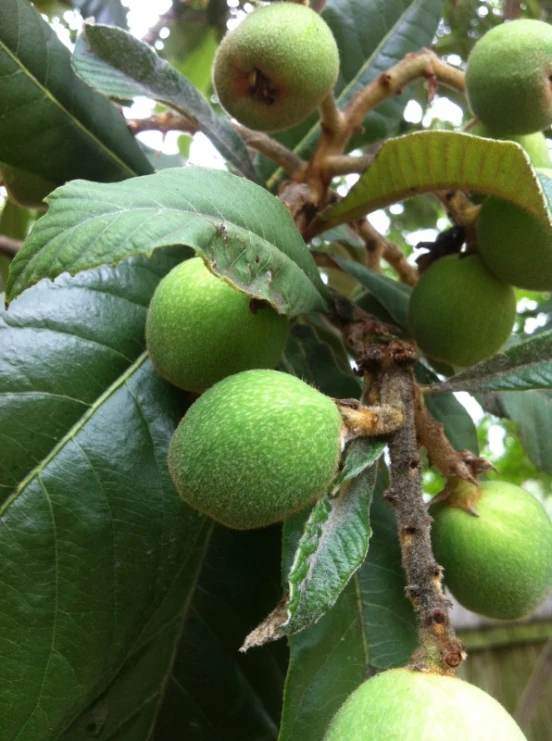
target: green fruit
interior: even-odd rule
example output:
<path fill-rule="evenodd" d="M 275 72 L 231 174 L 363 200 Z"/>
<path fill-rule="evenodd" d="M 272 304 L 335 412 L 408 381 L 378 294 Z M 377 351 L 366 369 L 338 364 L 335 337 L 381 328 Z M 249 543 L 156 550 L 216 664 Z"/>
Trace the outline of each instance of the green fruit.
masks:
<path fill-rule="evenodd" d="M 270 132 L 290 128 L 305 119 L 333 89 L 339 72 L 339 53 L 331 30 L 318 14 L 304 5 L 286 2 L 277 2 L 254 11 L 224 37 L 216 56 L 213 69 L 213 83 L 221 105 L 241 123 L 253 129 Z"/>
<path fill-rule="evenodd" d="M 521 19 L 497 26 L 484 35 L 475 45 L 468 60 L 466 72 L 466 88 L 469 104 L 476 117 L 496 135 L 528 134 L 543 130 L 552 123 L 552 94 L 550 82 L 552 71 L 552 26 L 542 21 Z"/>
<path fill-rule="evenodd" d="M 266 304 L 252 311 L 250 298 L 210 272 L 201 258 L 197 257 L 179 264 L 159 284 L 150 303 L 146 325 L 146 343 L 154 367 L 160 375 L 175 385 L 188 390 L 200 392 L 227 376 L 247 369 L 273 367 L 279 361 L 287 338 L 288 320 Z"/>
<path fill-rule="evenodd" d="M 296 377 L 274 370 L 251 370 L 226 378 L 205 393 L 192 405 L 175 432 L 169 448 L 169 469 L 178 492 L 190 506 L 231 528 L 246 529 L 261 527 L 282 520 L 311 503 L 326 492 L 336 473 L 340 456 L 341 416 L 334 402 Z"/>
<path fill-rule="evenodd" d="M 490 272 L 480 258 L 474 255 L 451 255 L 438 260 L 424 271 L 412 292 L 409 307 L 409 322 L 411 333 L 424 353 L 433 359 L 462 367 L 468 367 L 490 356 L 500 349 L 512 331 L 516 312 L 516 301 L 513 289 Z"/>
<path fill-rule="evenodd" d="M 381 673 L 360 685 L 349 697 L 333 719 L 323 741 L 526 741 L 525 737 L 513 719 L 499 703 L 480 689 L 459 679 L 428 672 L 419 672 L 407 669 L 393 669 Z"/>
<path fill-rule="evenodd" d="M 551 166 L 550 151 L 548 147 L 546 138 L 542 132 L 524 135 L 498 136 L 494 136 L 487 127 L 481 124 L 476 124 L 469 129 L 467 133 L 477 136 L 487 138 L 512 141 L 521 145 L 527 154 L 534 168 L 547 168 Z"/>
<path fill-rule="evenodd" d="M 534 497 L 519 487 L 502 481 L 482 482 L 478 488 L 467 482 L 456 482 L 451 498 L 431 509 L 434 520 L 432 528 L 432 541 L 436 559 L 444 568 L 445 583 L 457 600 L 468 609 L 486 616 L 502 619 L 517 619 L 533 611 L 546 597 L 552 587 L 552 523 L 545 510 Z M 462 507 L 467 504 L 474 506 L 477 517 Z"/>
<path fill-rule="evenodd" d="M 552 290 L 552 228 L 539 220 L 522 208 L 504 200 L 491 196 L 484 201 L 477 222 L 477 233 L 479 252 L 488 267 L 496 277 L 515 286 L 531 290 Z"/>

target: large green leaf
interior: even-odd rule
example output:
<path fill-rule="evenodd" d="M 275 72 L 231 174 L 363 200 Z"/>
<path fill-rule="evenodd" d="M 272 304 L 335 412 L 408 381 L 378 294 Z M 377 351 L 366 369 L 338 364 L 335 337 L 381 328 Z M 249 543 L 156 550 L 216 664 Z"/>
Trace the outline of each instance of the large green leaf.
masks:
<path fill-rule="evenodd" d="M 281 313 L 295 314 L 327 308 L 323 297 L 326 290 L 310 253 L 283 204 L 264 189 L 247 180 L 222 171 L 190 167 L 163 170 L 156 174 L 109 185 L 76 180 L 50 195 L 48 213 L 38 222 L 13 263 L 7 293 L 10 299 L 43 277 L 54 278 L 66 270 L 73 274 L 106 263 L 115 263 L 136 255 L 151 255 L 156 248 L 177 244 L 188 245 L 204 256 L 213 271 L 253 297 L 269 301 Z"/>
<path fill-rule="evenodd" d="M 346 698 L 371 672 L 373 667 L 383 669 L 403 665 L 416 646 L 416 630 L 413 609 L 403 593 L 405 585 L 393 509 L 381 498 L 384 482 L 380 480 L 369 512 L 373 531 L 367 560 L 342 593 L 335 606 L 314 625 L 289 638 L 291 654 L 284 696 L 284 705 L 279 741 L 320 741 L 332 717 Z M 302 513 L 287 521 L 284 528 L 284 569 L 287 573 L 308 513 Z"/>
<path fill-rule="evenodd" d="M 185 619 L 210 531 L 209 521 L 189 509 L 177 496 L 167 471 L 166 458 L 169 440 L 184 410 L 182 396 L 159 378 L 143 354 L 83 412 L 78 421 L 7 499 L 1 509 L 0 552 L 2 563 L 0 641 L 3 660 L 0 689 L 3 699 L 1 724 L 5 741 L 55 740 L 80 710 L 101 693 L 126 662 L 133 659 L 172 622 Z M 175 636 L 164 634 L 169 643 L 164 655 L 171 659 Z"/>
<path fill-rule="evenodd" d="M 121 99 L 130 98 L 140 95 L 150 97 L 182 113 L 197 123 L 199 130 L 207 136 L 222 155 L 242 173 L 253 180 L 259 181 L 244 142 L 231 125 L 228 119 L 215 114 L 205 99 L 193 85 L 166 61 L 158 56 L 153 49 L 123 30 L 107 26 L 85 25 L 85 30 L 76 45 L 72 62 L 79 75 L 88 83 L 108 96 Z"/>
<path fill-rule="evenodd" d="M 322 14 L 337 40 L 340 53 L 340 75 L 336 88 L 338 106 L 343 107 L 355 93 L 402 59 L 404 55 L 430 46 L 442 15 L 444 0 L 329 0 Z M 409 91 L 401 95 L 389 98 L 369 114 L 364 121 L 364 132 L 352 140 L 351 147 L 383 138 L 389 134 L 402 118 L 403 110 L 409 97 Z M 320 128 L 318 117 L 313 115 L 306 123 L 277 138 L 302 157 L 309 157 L 319 136 Z M 269 181 L 271 186 L 285 175 L 278 169 Z"/>
<path fill-rule="evenodd" d="M 114 741 L 147 741 L 154 738 L 164 741 L 180 741 L 184 738 L 196 741 L 268 741 L 276 739 L 287 660 L 287 651 L 284 642 L 274 643 L 243 655 L 238 650 L 245 634 L 254 622 L 266 613 L 278 595 L 281 539 L 281 527 L 239 533 L 222 528 L 215 528 L 198 582 L 184 622 L 177 617 L 148 642 L 144 643 L 124 665 L 106 690 L 85 709 L 61 737 L 59 741 L 89 741 L 90 737 Z"/>
<path fill-rule="evenodd" d="M 355 220 L 370 212 L 421 193 L 454 188 L 494 195 L 516 204 L 552 226 L 548 197 L 552 198 L 552 180 L 545 175 L 536 176 L 531 167 L 530 160 L 520 145 L 514 142 L 497 140 L 493 141 L 463 133 L 435 131 L 415 133 L 393 139 L 384 144 L 373 163 L 344 199 L 318 216 L 318 233 L 342 223 Z"/>
<path fill-rule="evenodd" d="M 298 545 L 288 579 L 289 589 L 288 619 L 283 629 L 287 633 L 294 633 L 312 625 L 332 607 L 351 578 L 365 560 L 372 531 L 369 518 L 370 503 L 376 480 L 376 468 L 374 464 L 385 449 L 385 442 L 363 439 L 351 442 L 344 463 L 344 470 L 337 487 L 341 492 L 336 496 L 324 496 L 314 506 L 306 523 Z"/>
<path fill-rule="evenodd" d="M 0 499 L 5 498 L 32 469 L 39 464 L 77 421 L 91 409 L 94 403 L 135 361 L 144 350 L 144 328 L 148 303 L 161 277 L 177 263 L 182 251 L 174 250 L 167 254 L 160 251 L 150 262 L 141 257 L 131 260 L 115 269 L 107 266 L 81 275 L 73 279 L 63 275 L 54 282 L 40 282 L 0 314 L 0 416 Z"/>
<path fill-rule="evenodd" d="M 153 171 L 130 132 L 120 112 L 105 98 L 92 90 L 76 76 L 71 67 L 69 51 L 27 0 L 3 0 L 0 6 L 0 113 L 2 120 L 2 135 L 0 139 L 0 162 L 4 162 L 43 177 L 58 184 L 79 177 L 102 181 L 113 181 Z"/>
<path fill-rule="evenodd" d="M 515 422 L 518 433 L 528 457 L 537 469 L 552 475 L 552 393 L 548 391 L 535 390 L 522 393 L 510 392 L 503 392 L 490 395 L 491 404 L 484 404 L 487 409 L 500 416 L 507 417 Z"/>
<path fill-rule="evenodd" d="M 515 345 L 437 385 L 430 386 L 427 390 L 431 392 L 456 391 L 482 392 L 487 391 L 523 391 L 533 389 L 552 389 L 552 330 L 548 330 Z"/>

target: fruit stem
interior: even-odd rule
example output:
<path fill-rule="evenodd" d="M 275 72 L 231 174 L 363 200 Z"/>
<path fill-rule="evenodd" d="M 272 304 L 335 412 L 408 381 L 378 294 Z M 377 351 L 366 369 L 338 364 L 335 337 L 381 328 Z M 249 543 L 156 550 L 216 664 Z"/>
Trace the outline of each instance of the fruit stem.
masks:
<path fill-rule="evenodd" d="M 417 618 L 419 644 L 408 663 L 409 668 L 452 675 L 465 657 L 463 644 L 456 636 L 449 617 L 450 604 L 442 592 L 442 569 L 436 562 L 432 552 L 430 537 L 430 518 L 422 496 L 422 467 L 418 452 L 415 416 L 416 387 L 412 369 L 417 359 L 415 344 L 395 339 L 386 346 L 371 346 L 359 363 L 370 388 L 366 390 L 372 400 L 374 396 L 374 378 L 380 403 L 403 407 L 404 424 L 389 440 L 391 487 L 383 496 L 396 507 L 398 529 L 403 565 L 407 579 L 406 593 L 412 604 Z"/>
<path fill-rule="evenodd" d="M 357 232 L 364 242 L 368 254 L 367 259 L 367 266 L 371 269 L 375 269 L 370 262 L 369 255 L 374 253 L 381 256 L 394 270 L 398 277 L 400 282 L 412 286 L 417 282 L 418 276 L 418 272 L 416 268 L 409 264 L 405 256 L 398 247 L 380 234 L 371 224 L 367 219 L 361 219 L 355 226 Z"/>

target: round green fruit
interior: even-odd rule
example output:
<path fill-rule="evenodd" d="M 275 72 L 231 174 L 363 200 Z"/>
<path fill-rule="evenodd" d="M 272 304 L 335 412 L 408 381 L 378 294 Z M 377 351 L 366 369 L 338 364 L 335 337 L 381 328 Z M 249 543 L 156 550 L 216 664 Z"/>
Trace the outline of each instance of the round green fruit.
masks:
<path fill-rule="evenodd" d="M 511 141 L 520 144 L 527 154 L 534 168 L 547 168 L 551 167 L 550 151 L 548 147 L 546 138 L 542 132 L 524 135 L 498 136 L 494 136 L 487 127 L 479 123 L 471 127 L 466 133 L 477 136 L 487 138 Z"/>
<path fill-rule="evenodd" d="M 279 361 L 287 338 L 288 320 L 267 305 L 252 310 L 250 298 L 210 272 L 201 258 L 196 257 L 179 264 L 159 284 L 150 303 L 146 324 L 146 343 L 152 363 L 159 374 L 178 387 L 192 391 L 201 392 L 226 376 L 248 369 L 273 367 Z"/>
<path fill-rule="evenodd" d="M 211 388 L 192 405 L 174 434 L 169 449 L 169 469 L 178 492 L 189 505 L 230 528 L 247 529 L 261 527 L 282 520 L 311 503 L 326 492 L 336 473 L 340 457 L 342 416 L 334 402 L 296 377 L 274 370 L 251 370 L 228 377 Z"/>
<path fill-rule="evenodd" d="M 479 252 L 488 267 L 497 278 L 518 287 L 530 290 L 552 290 L 552 228 L 535 217 L 524 209 L 504 200 L 491 196 L 484 200 L 477 222 L 477 233 Z"/>
<path fill-rule="evenodd" d="M 484 35 L 475 45 L 468 60 L 466 72 L 466 88 L 469 104 L 476 117 L 496 135 L 528 134 L 543 130 L 552 123 L 552 93 L 550 79 L 552 72 L 552 26 L 542 21 L 521 19 L 497 26 Z"/>
<path fill-rule="evenodd" d="M 333 89 L 339 72 L 339 55 L 337 45 L 330 29 L 320 15 L 300 3 L 276 2 L 268 6 L 256 9 L 223 38 L 215 58 L 213 70 L 213 83 L 221 105 L 242 124 L 256 130 L 273 132 L 290 128 L 305 119 Z"/>
<path fill-rule="evenodd" d="M 409 310 L 409 323 L 411 332 L 420 347 L 430 358 L 448 363 L 454 366 L 468 367 L 494 354 L 510 336 L 514 323 L 516 311 L 516 300 L 512 287 L 497 279 L 477 255 L 452 255 L 439 259 L 423 272 L 411 295 Z"/>
<path fill-rule="evenodd" d="M 525 737 L 513 719 L 499 703 L 480 689 L 459 679 L 430 672 L 419 672 L 408 669 L 393 669 L 381 673 L 363 683 L 349 697 L 333 719 L 323 741 L 526 741 Z"/>
<path fill-rule="evenodd" d="M 450 499 L 436 505 L 431 511 L 434 520 L 431 533 L 435 557 L 444 568 L 445 583 L 457 600 L 465 607 L 480 614 L 499 619 L 517 619 L 532 612 L 547 596 L 552 587 L 552 522 L 541 504 L 531 495 L 519 487 L 502 481 L 487 481 L 477 486 L 460 481 L 455 483 Z M 473 507 L 478 516 L 465 509 L 466 505 Z"/>

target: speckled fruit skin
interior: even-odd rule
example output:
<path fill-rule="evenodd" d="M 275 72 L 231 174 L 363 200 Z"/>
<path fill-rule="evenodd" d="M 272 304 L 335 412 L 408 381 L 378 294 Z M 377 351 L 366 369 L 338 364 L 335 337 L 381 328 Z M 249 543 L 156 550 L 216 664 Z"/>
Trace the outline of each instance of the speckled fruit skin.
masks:
<path fill-rule="evenodd" d="M 211 388 L 192 405 L 174 434 L 169 449 L 169 469 L 178 492 L 189 505 L 230 528 L 247 529 L 261 527 L 281 520 L 306 506 L 325 493 L 336 472 L 340 455 L 341 416 L 334 402 L 296 377 L 273 370 L 252 370 L 228 377 Z"/>
<path fill-rule="evenodd" d="M 542 21 L 521 19 L 497 26 L 484 35 L 475 45 L 468 60 L 466 72 L 466 88 L 469 104 L 476 117 L 496 135 L 528 134 L 543 130 L 552 123 L 552 94 L 549 77 L 552 72 L 552 26 Z"/>
<path fill-rule="evenodd" d="M 526 741 L 525 737 L 513 719 L 500 704 L 489 695 L 473 685 L 453 677 L 404 669 L 393 669 L 381 673 L 360 685 L 345 702 L 332 721 L 323 741 Z"/>
<path fill-rule="evenodd" d="M 210 272 L 201 258 L 196 257 L 179 264 L 159 283 L 149 307 L 146 324 L 146 344 L 154 367 L 160 375 L 178 387 L 192 391 L 201 392 L 226 376 L 252 368 L 270 368 L 278 363 L 288 335 L 288 323 L 286 317 L 277 314 L 269 305 L 261 307 L 254 314 L 250 309 L 250 298 Z"/>
<path fill-rule="evenodd" d="M 473 255 L 461 257 L 451 255 L 437 260 L 422 274 L 411 295 L 409 310 L 409 323 L 411 332 L 421 349 L 430 357 L 459 367 L 468 367 L 494 354 L 509 337 L 515 320 L 516 302 L 512 287 L 497 279 L 486 267 L 480 258 Z"/>
<path fill-rule="evenodd" d="M 527 154 L 534 168 L 547 168 L 551 167 L 550 151 L 548 148 L 544 134 L 540 131 L 532 134 L 523 135 L 499 136 L 494 136 L 488 128 L 479 123 L 471 127 L 466 133 L 477 136 L 487 138 L 512 141 L 521 145 Z"/>
<path fill-rule="evenodd" d="M 552 588 L 552 523 L 542 505 L 531 495 L 519 487 L 502 481 L 490 481 L 479 484 L 480 498 L 475 501 L 476 517 L 458 506 L 465 497 L 471 497 L 476 487 L 466 482 L 461 482 L 452 499 L 452 506 L 445 502 L 430 508 L 434 521 L 432 528 L 432 542 L 436 559 L 444 568 L 445 583 L 457 600 L 468 609 L 486 616 L 501 619 L 517 619 L 535 610 Z"/>
<path fill-rule="evenodd" d="M 518 206 L 493 196 L 484 200 L 477 222 L 477 232 L 479 252 L 489 269 L 498 278 L 515 286 L 529 290 L 552 290 L 552 229 Z"/>
<path fill-rule="evenodd" d="M 303 121 L 333 89 L 339 72 L 339 53 L 331 30 L 318 14 L 304 5 L 284 2 L 276 2 L 268 6 L 256 9 L 223 38 L 216 56 L 213 69 L 213 84 L 222 106 L 241 123 L 253 129 L 272 132 L 287 129 Z"/>

